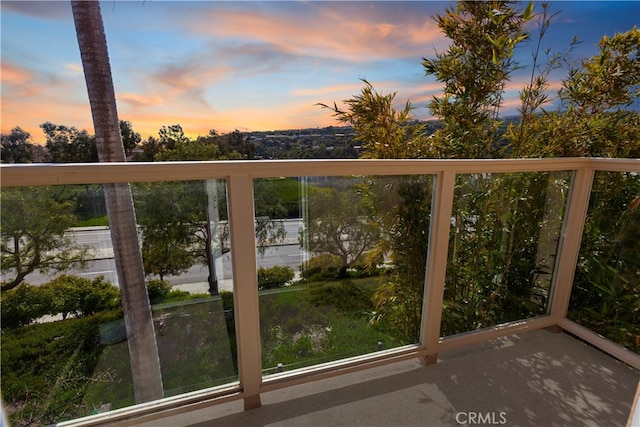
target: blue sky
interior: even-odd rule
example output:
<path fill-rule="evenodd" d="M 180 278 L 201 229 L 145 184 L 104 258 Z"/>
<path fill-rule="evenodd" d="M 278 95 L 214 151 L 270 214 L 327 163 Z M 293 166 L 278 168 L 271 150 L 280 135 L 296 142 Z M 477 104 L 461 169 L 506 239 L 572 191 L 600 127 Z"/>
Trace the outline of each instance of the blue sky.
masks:
<path fill-rule="evenodd" d="M 314 104 L 338 102 L 356 95 L 362 86 L 360 78 L 368 79 L 380 93 L 396 92 L 398 104 L 411 100 L 416 118 L 430 119 L 427 102 L 443 88 L 435 79 L 423 76 L 422 57 L 431 57 L 449 45 L 430 16 L 443 12 L 450 2 L 428 1 L 393 2 L 369 1 L 324 2 L 176 1 L 149 0 L 131 1 L 110 0 L 101 4 L 109 48 L 120 119 L 130 120 L 143 138 L 156 134 L 161 125 L 181 124 L 189 136 L 205 135 L 211 128 L 221 132 L 240 130 L 272 130 L 337 125 L 330 112 Z M 1 67 L 1 127 L 3 133 L 18 125 L 31 133 L 35 142 L 44 142 L 39 125 L 46 121 L 93 130 L 70 5 L 68 1 L 0 1 Z M 563 50 L 576 35 L 581 43 L 569 59 L 573 62 L 595 54 L 600 37 L 626 31 L 640 24 L 640 1 L 551 1 L 551 12 L 559 12 L 542 47 Z M 532 70 L 528 67 L 513 76 L 507 91 L 504 114 L 515 113 L 518 92 Z M 524 66 L 530 65 L 533 42 L 527 42 L 515 53 Z M 550 91 L 553 96 L 566 72 L 566 68 L 555 73 Z"/>

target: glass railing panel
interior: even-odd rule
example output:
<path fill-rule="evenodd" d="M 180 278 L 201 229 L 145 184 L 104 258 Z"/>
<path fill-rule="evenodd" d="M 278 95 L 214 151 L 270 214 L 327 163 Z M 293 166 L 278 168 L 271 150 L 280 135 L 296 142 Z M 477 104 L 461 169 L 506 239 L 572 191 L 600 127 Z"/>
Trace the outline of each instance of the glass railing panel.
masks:
<path fill-rule="evenodd" d="M 266 237 L 272 241 L 265 245 L 258 239 L 258 277 L 263 371 L 265 375 L 375 352 L 417 342 L 419 338 L 433 180 L 432 176 L 405 176 L 383 177 L 366 176 L 362 177 L 310 177 L 262 180 L 254 181 L 257 227 L 270 227 Z"/>
<path fill-rule="evenodd" d="M 532 172 L 501 174 L 470 174 L 457 176 L 454 196 L 441 328 L 441 336 L 447 336 L 476 330 L 547 313 L 549 293 L 571 176 L 571 172 Z"/>
<path fill-rule="evenodd" d="M 637 173 L 598 171 L 595 176 L 574 279 L 568 314 L 569 318 L 636 353 L 640 352 L 640 177 Z"/>
<path fill-rule="evenodd" d="M 40 249 L 41 264 L 16 287 L 2 292 L 2 394 L 13 425 L 35 424 L 44 425 L 128 406 L 135 404 L 129 351 L 111 239 L 101 186 L 78 185 L 2 189 L 2 280 L 4 288 L 11 287 L 18 275 L 16 270 L 28 265 L 36 247 Z M 164 397 L 237 381 L 235 341 L 229 313 L 233 305 L 210 290 L 208 260 L 218 267 L 215 271 L 219 290 L 231 289 L 228 240 L 224 240 L 227 219 L 224 181 L 216 182 L 193 181 L 185 182 L 132 184 L 139 234 L 132 237 L 140 240 L 162 375 Z M 83 262 L 68 265 L 63 257 Z M 215 230 L 215 236 L 207 238 L 207 230 Z M 42 270 L 44 260 L 49 260 L 49 268 Z M 217 205 L 210 200 L 213 193 L 217 196 Z M 214 255 L 207 259 L 207 250 Z M 14 256 L 17 248 L 20 258 Z"/>
<path fill-rule="evenodd" d="M 227 206 L 226 184 L 224 180 L 138 183 L 133 187 L 136 210 L 141 238 L 141 246 L 145 271 L 149 275 L 148 288 L 152 304 L 162 370 L 165 397 L 228 383 L 237 380 L 237 353 L 232 311 L 233 288 Z"/>

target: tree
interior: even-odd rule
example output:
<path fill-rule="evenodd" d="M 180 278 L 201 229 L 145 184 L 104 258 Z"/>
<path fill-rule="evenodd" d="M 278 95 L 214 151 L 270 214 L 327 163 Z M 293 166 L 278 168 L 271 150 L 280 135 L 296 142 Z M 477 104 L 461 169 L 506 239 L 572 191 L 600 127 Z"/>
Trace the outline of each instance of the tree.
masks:
<path fill-rule="evenodd" d="M 441 333 L 447 335 L 532 316 L 545 311 L 549 281 L 539 278 L 552 273 L 540 260 L 554 261 L 551 256 L 541 256 L 541 245 L 556 246 L 561 220 L 557 208 L 546 206 L 551 199 L 563 206 L 567 182 L 565 178 L 544 173 L 502 174 L 493 176 L 457 175 L 445 290 L 444 313 Z M 429 106 L 432 113 L 442 118 L 444 127 L 434 134 L 432 140 L 439 157 L 461 157 L 480 158 L 527 155 L 528 128 L 535 125 L 537 110 L 547 100 L 545 92 L 549 73 L 558 67 L 564 53 L 551 55 L 545 68 L 535 65 L 530 82 L 521 93 L 522 104 L 520 125 L 509 125 L 505 135 L 500 117 L 505 87 L 511 73 L 520 66 L 513 58 L 514 49 L 529 36 L 524 27 L 531 19 L 539 18 L 540 40 L 547 31 L 551 17 L 547 5 L 543 5 L 543 15 L 534 15 L 532 2 L 521 11 L 508 2 L 459 2 L 444 15 L 435 17 L 439 27 L 452 40 L 448 50 L 424 61 L 425 75 L 432 75 L 444 85 L 444 95 L 433 99 Z"/>
<path fill-rule="evenodd" d="M 74 127 L 68 127 L 64 125 L 56 125 L 49 122 L 46 122 L 40 125 L 46 137 L 46 148 L 49 152 L 52 162 L 57 163 L 86 163 L 98 161 L 98 156 L 95 137 L 88 134 L 86 130 L 80 131 Z"/>
<path fill-rule="evenodd" d="M 147 274 L 157 274 L 162 279 L 167 275 L 176 275 L 182 273 L 199 261 L 208 266 L 213 262 L 207 254 L 214 251 L 207 242 L 211 241 L 211 229 L 207 224 L 207 196 L 203 182 L 186 182 L 154 183 L 138 184 L 135 189 L 136 210 L 139 214 L 142 233 L 142 246 Z M 213 293 L 217 292 L 215 285 L 215 272 L 210 272 L 211 279 L 210 286 Z M 219 249 L 220 254 L 225 249 Z"/>
<path fill-rule="evenodd" d="M 433 183 L 432 176 L 370 177 L 366 183 L 367 199 L 382 236 L 371 255 L 374 260 L 388 255 L 393 267 L 388 281 L 380 285 L 373 297 L 375 308 L 372 319 L 375 322 L 388 322 L 400 340 L 406 343 L 417 343 L 419 338 L 429 237 Z"/>
<path fill-rule="evenodd" d="M 173 125 L 165 126 L 163 125 L 159 131 L 159 143 L 162 148 L 168 150 L 172 150 L 182 143 L 189 141 L 184 132 L 180 124 L 175 124 Z"/>
<path fill-rule="evenodd" d="M 236 129 L 233 132 L 219 136 L 218 141 L 222 151 L 226 157 L 232 159 L 236 158 L 241 159 L 253 159 L 255 156 L 255 145 L 248 136 L 245 137 L 241 132 Z"/>
<path fill-rule="evenodd" d="M 635 173 L 596 172 L 576 271 L 569 316 L 583 325 L 633 350 L 629 337 L 640 336 L 640 260 L 639 250 L 640 230 L 640 178 Z M 549 155 L 577 155 L 640 158 L 640 113 L 637 109 L 640 92 L 640 30 L 635 27 L 629 31 L 601 39 L 599 53 L 581 62 L 581 66 L 572 68 L 559 94 L 566 112 L 543 115 L 540 119 L 543 141 L 550 137 L 563 138 L 563 144 L 550 144 Z M 562 126 L 563 129 L 553 130 L 551 126 Z"/>
<path fill-rule="evenodd" d="M 376 91 L 371 83 L 362 78 L 365 85 L 360 94 L 351 99 L 342 101 L 348 106 L 346 110 L 339 108 L 336 104 L 332 107 L 322 104 L 317 104 L 332 111 L 339 122 L 351 126 L 356 133 L 356 139 L 362 143 L 364 151 L 363 157 L 383 159 L 429 157 L 426 138 L 423 124 L 417 122 L 411 114 L 413 107 L 408 101 L 400 112 L 393 107 L 396 93 L 385 95 Z"/>
<path fill-rule="evenodd" d="M 173 149 L 164 149 L 154 154 L 153 161 L 170 161 L 193 160 L 215 160 L 223 158 L 219 148 L 216 144 L 199 138 L 198 140 L 186 140 L 174 145 Z"/>
<path fill-rule="evenodd" d="M 575 108 L 579 114 L 586 116 L 604 112 L 638 107 L 638 98 L 640 94 L 640 29 L 635 27 L 629 31 L 617 34 L 612 37 L 603 37 L 599 43 L 600 52 L 593 57 L 583 61 L 579 67 L 575 67 L 570 70 L 568 78 L 563 81 L 563 87 L 560 91 L 560 98 L 571 108 Z"/>
<path fill-rule="evenodd" d="M 140 143 L 141 151 L 133 154 L 132 160 L 135 161 L 145 162 L 149 162 L 153 161 L 155 156 L 160 152 L 161 148 L 158 140 L 152 136 L 150 136 L 145 140 Z"/>
<path fill-rule="evenodd" d="M 601 172 L 596 173 L 578 260 L 569 309 L 569 318 L 610 339 L 638 352 L 637 338 L 640 334 L 640 244 L 640 178 L 634 173 Z"/>
<path fill-rule="evenodd" d="M 286 236 L 286 231 L 282 222 L 277 220 L 286 218 L 288 213 L 283 200 L 282 188 L 279 179 L 260 179 L 254 181 L 254 192 L 255 214 L 256 219 L 255 226 L 256 239 L 259 253 L 263 254 L 267 246 L 276 244 L 284 240 Z"/>
<path fill-rule="evenodd" d="M 639 96 L 640 68 L 638 64 L 640 57 L 638 46 L 640 39 L 640 30 L 633 28 L 627 32 L 603 38 L 600 43 L 600 52 L 592 57 L 582 60 L 579 65 L 572 67 L 563 82 L 558 97 L 561 103 L 558 109 L 550 111 L 540 107 L 542 101 L 546 101 L 548 96 L 538 82 L 545 82 L 544 76 L 536 78 L 535 85 L 524 88 L 520 96 L 524 100 L 531 100 L 527 109 L 522 112 L 522 121 L 516 126 L 509 126 L 504 136 L 515 150 L 512 155 L 532 157 L 598 156 L 605 157 L 640 157 L 640 114 L 637 110 L 637 100 Z"/>
<path fill-rule="evenodd" d="M 141 221 L 140 224 L 143 234 L 142 253 L 145 271 L 147 275 L 153 274 L 159 276 L 160 280 L 164 280 L 167 275 L 177 275 L 187 271 L 195 262 L 194 255 L 190 249 L 191 239 L 187 230 L 185 230 L 185 224 L 176 224 L 175 219 L 174 212 L 170 212 L 172 217 L 170 221 L 165 221 L 162 226 L 157 225 L 147 224 Z M 138 207 L 136 209 L 142 217 L 142 208 Z M 158 205 L 154 207 L 161 209 Z"/>
<path fill-rule="evenodd" d="M 1 142 L 0 161 L 4 163 L 30 163 L 34 162 L 34 155 L 35 145 L 29 141 L 31 141 L 31 135 L 19 127 L 14 127 L 9 134 L 1 134 Z"/>
<path fill-rule="evenodd" d="M 146 288 L 140 248 L 138 243 L 136 222 L 130 186 L 126 184 L 105 184 L 104 189 L 116 265 L 120 285 L 130 356 L 135 398 L 137 403 L 163 398 L 163 389 L 159 358 L 149 300 Z M 95 131 L 100 162 L 125 161 L 125 154 L 120 132 L 113 84 L 103 23 L 99 2 L 72 0 L 72 7 L 77 37 L 80 50 Z"/>
<path fill-rule="evenodd" d="M 2 213 L 1 222 L 1 262 L 3 274 L 13 273 L 14 277 L 2 284 L 2 291 L 14 288 L 23 282 L 26 276 L 37 270 L 43 273 L 51 271 L 63 271 L 73 268 L 84 268 L 89 256 L 89 248 L 75 244 L 67 230 L 75 224 L 77 219 L 74 214 L 75 204 L 72 200 L 61 201 L 55 200 L 60 198 L 60 190 L 49 188 L 13 188 L 3 190 L 1 209 Z"/>
<path fill-rule="evenodd" d="M 372 320 L 377 322 L 388 321 L 401 341 L 414 344 L 419 338 L 428 238 L 432 184 L 431 177 L 411 176 L 407 177 L 368 177 L 362 185 L 365 200 L 381 236 L 368 258 L 368 263 L 376 263 L 385 256 L 390 256 L 393 267 L 392 279 L 380 287 L 374 294 L 375 311 Z M 362 156 L 366 158 L 422 158 L 432 156 L 435 152 L 425 132 L 425 125 L 417 122 L 411 113 L 411 104 L 407 102 L 403 110 L 398 113 L 393 104 L 395 94 L 387 95 L 378 93 L 369 82 L 365 81 L 365 85 L 360 94 L 344 102 L 349 106 L 346 110 L 335 106 L 331 109 L 340 122 L 352 126 L 362 144 L 363 151 Z"/>
<path fill-rule="evenodd" d="M 506 2 L 459 2 L 455 8 L 448 9 L 445 15 L 435 17 L 439 27 L 453 40 L 448 50 L 437 55 L 435 59 L 425 59 L 423 65 L 427 75 L 433 75 L 445 84 L 443 97 L 434 97 L 429 107 L 433 114 L 442 118 L 443 126 L 427 139 L 422 125 L 416 124 L 410 113 L 410 102 L 399 114 L 392 106 L 394 95 L 379 95 L 367 81 L 361 94 L 347 101 L 348 109 L 332 108 L 341 122 L 352 125 L 363 145 L 365 156 L 377 158 L 467 157 L 486 157 L 494 154 L 500 139 L 496 137 L 501 125 L 497 120 L 502 101 L 502 94 L 509 75 L 518 65 L 511 59 L 515 46 L 528 37 L 522 27 L 532 16 L 532 4 L 519 13 Z M 430 177 L 413 176 L 394 179 L 372 178 L 368 184 L 368 197 L 384 237 L 378 246 L 378 253 L 391 253 L 394 269 L 391 280 L 379 288 L 374 295 L 376 309 L 374 320 L 385 320 L 390 323 L 403 341 L 415 343 L 419 335 L 428 238 L 432 181 Z"/>
<path fill-rule="evenodd" d="M 69 275 L 62 275 L 40 286 L 40 290 L 48 301 L 47 308 L 50 315 L 62 314 L 64 320 L 70 315 L 79 317 L 92 315 L 100 311 L 116 309 L 120 304 L 118 288 L 110 283 L 105 281 L 103 276 L 96 277 L 92 280 L 81 277 Z"/>
<path fill-rule="evenodd" d="M 192 140 L 187 137 L 180 124 L 175 124 L 168 126 L 162 126 L 159 132 L 159 139 L 151 136 L 141 143 L 142 152 L 134 155 L 132 160 L 139 161 L 166 161 L 189 160 L 213 160 L 226 158 L 218 145 L 218 141 L 220 137 L 214 130 L 210 131 L 209 135 Z"/>
<path fill-rule="evenodd" d="M 442 97 L 434 96 L 429 106 L 430 112 L 444 121 L 444 128 L 434 134 L 433 143 L 437 150 L 437 157 L 448 157 L 485 158 L 493 156 L 497 148 L 496 136 L 500 124 L 497 120 L 502 104 L 504 89 L 510 75 L 519 66 L 513 59 L 514 47 L 528 37 L 523 26 L 532 19 L 533 2 L 522 12 L 518 12 L 509 2 L 499 1 L 484 2 L 460 1 L 453 7 L 448 8 L 445 14 L 434 17 L 438 26 L 451 41 L 448 50 L 437 54 L 435 58 L 422 60 L 426 76 L 432 75 L 445 85 Z"/>
<path fill-rule="evenodd" d="M 488 157 L 593 156 L 640 157 L 640 114 L 637 110 L 640 78 L 639 56 L 640 34 L 637 28 L 601 41 L 599 54 L 571 69 L 558 96 L 562 103 L 556 111 L 546 111 L 549 72 L 558 69 L 578 41 L 574 39 L 567 49 L 556 52 L 547 51 L 547 64 L 538 66 L 540 42 L 554 16 L 544 2 L 541 14 L 534 14 L 531 2 L 521 11 L 510 2 L 461 2 L 435 18 L 440 28 L 451 40 L 448 50 L 422 62 L 426 73 L 444 84 L 443 96 L 434 97 L 428 108 L 442 119 L 442 126 L 423 144 L 408 145 L 410 132 L 390 132 L 411 120 L 410 114 L 398 115 L 389 106 L 393 97 L 377 94 L 367 83 L 361 94 L 347 101 L 348 109 L 331 108 L 342 123 L 351 124 L 371 157 L 400 153 L 409 158 L 415 156 L 484 158 Z M 506 321 L 525 318 L 545 312 L 551 268 L 542 261 L 552 262 L 561 232 L 562 212 L 569 186 L 569 177 L 559 172 L 488 175 L 457 175 L 456 182 L 441 334 L 458 333 Z M 637 177 L 632 174 L 597 174 L 592 189 L 613 195 L 607 206 L 593 211 L 586 228 L 576 280 L 581 301 L 603 303 L 597 318 L 637 319 L 637 313 L 629 315 L 621 308 L 637 302 L 637 245 L 627 246 L 638 234 L 633 220 L 637 215 Z M 413 253 L 393 258 L 397 277 L 375 293 L 377 319 L 387 319 L 406 340 L 416 339 L 420 327 L 421 293 L 416 286 L 424 277 L 420 253 L 426 254 L 428 239 L 419 237 L 428 230 L 428 223 L 420 223 L 419 218 L 428 218 L 427 203 L 415 203 L 429 192 L 428 181 L 421 185 L 412 179 L 399 179 L 400 185 L 379 187 L 392 192 L 370 191 L 371 204 L 383 227 L 381 243 L 394 253 L 409 249 Z M 539 35 L 530 82 L 521 90 L 521 118 L 505 127 L 500 117 L 505 87 L 511 73 L 520 66 L 513 59 L 514 48 L 529 37 L 524 26 L 533 19 L 538 19 Z M 403 201 L 385 205 L 385 198 L 401 196 Z M 407 150 L 377 151 L 378 147 L 394 148 L 399 145 Z M 384 180 L 372 179 L 372 190 Z M 601 257 L 600 253 L 616 253 L 610 257 Z M 398 135 L 388 143 L 388 135 Z"/>
<path fill-rule="evenodd" d="M 217 147 L 219 153 L 217 156 L 218 159 L 228 159 L 232 160 L 243 159 L 254 159 L 256 149 L 255 145 L 249 136 L 245 136 L 237 129 L 230 133 L 220 135 L 217 131 L 212 129 L 207 136 L 199 136 L 196 141 L 197 142 L 207 146 L 213 145 Z"/>
<path fill-rule="evenodd" d="M 140 134 L 134 131 L 131 121 L 119 120 L 119 126 L 123 144 L 126 155 L 131 155 L 134 149 L 140 144 L 141 140 Z"/>
<path fill-rule="evenodd" d="M 358 194 L 354 189 L 340 190 L 333 188 L 321 188 L 311 187 L 309 193 L 308 212 L 306 236 L 309 251 L 316 253 L 326 253 L 339 257 L 341 264 L 339 277 L 344 278 L 348 276 L 347 271 L 352 264 L 360 260 L 365 251 L 372 250 L 378 238 L 378 228 L 373 224 L 363 201 L 362 195 Z M 304 241 L 301 237 L 300 242 L 302 247 Z"/>
<path fill-rule="evenodd" d="M 142 245 L 147 273 L 162 276 L 180 274 L 198 262 L 209 267 L 208 281 L 210 294 L 215 295 L 219 293 L 215 263 L 217 258 L 231 249 L 227 245 L 229 233 L 224 182 L 218 179 L 205 182 L 199 181 L 139 184 L 135 186 L 136 209 L 139 215 L 142 232 Z M 256 181 L 256 239 L 260 251 L 264 251 L 265 247 L 283 240 L 285 236 L 285 230 L 281 221 L 274 221 L 274 218 L 284 218 L 287 212 L 278 196 L 267 180 Z"/>
<path fill-rule="evenodd" d="M 140 206 L 143 230 L 143 249 L 145 253 L 145 262 L 155 274 L 180 274 L 200 260 L 209 270 L 208 280 L 210 295 L 219 295 L 215 260 L 225 251 L 224 244 L 228 235 L 228 226 L 219 224 L 219 200 L 227 200 L 223 189 L 216 179 L 203 182 L 186 182 L 156 183 L 142 186 L 137 199 Z M 158 152 L 154 157 L 155 161 L 216 160 L 220 154 L 218 146 L 205 139 L 190 140 L 185 137 L 179 124 L 165 129 L 165 139 L 169 133 L 176 135 L 172 148 L 166 148 Z M 158 205 L 163 203 L 171 204 L 164 212 L 172 214 L 168 217 L 158 210 Z M 159 202 L 153 189 L 162 192 L 165 196 L 164 200 Z M 182 260 L 171 259 L 177 255 L 184 255 Z M 226 207 L 222 207 L 226 217 Z"/>
<path fill-rule="evenodd" d="M 518 109 L 519 115 L 519 123 L 509 123 L 505 135 L 508 144 L 504 148 L 503 155 L 517 158 L 526 155 L 535 156 L 535 153 L 531 153 L 531 149 L 539 144 L 536 134 L 533 130 L 539 126 L 540 113 L 547 114 L 543 107 L 553 99 L 548 92 L 550 86 L 549 79 L 552 72 L 559 69 L 567 59 L 579 42 L 575 36 L 567 48 L 559 50 L 548 49 L 541 53 L 542 42 L 551 25 L 551 22 L 560 12 L 551 13 L 549 1 L 541 3 L 542 13 L 536 14 L 534 18 L 538 27 L 536 47 L 532 52 L 532 61 L 530 79 L 528 83 L 521 89 L 520 94 L 521 105 Z M 541 62 L 543 52 L 546 57 L 546 62 Z"/>
<path fill-rule="evenodd" d="M 205 182 L 179 182 L 144 184 L 137 187 L 136 199 L 143 235 L 143 248 L 147 272 L 160 275 L 177 274 L 185 271 L 195 263 L 200 262 L 208 267 L 209 292 L 213 295 L 219 295 L 215 262 L 218 257 L 229 250 L 225 245 L 229 233 L 228 222 L 219 222 L 220 217 L 226 218 L 226 198 L 223 181 L 210 180 Z M 265 246 L 283 240 L 285 233 L 284 225 L 272 218 L 285 218 L 287 213 L 277 192 L 268 185 L 269 180 L 259 180 L 255 182 L 256 193 L 256 237 L 260 251 L 264 251 Z M 182 129 L 178 124 L 165 129 L 164 133 L 176 135 L 171 148 L 166 148 L 156 154 L 154 160 L 159 161 L 212 160 L 224 158 L 217 142 L 219 136 L 213 130 L 209 136 L 191 140 L 181 137 Z M 184 256 L 176 261 L 175 256 Z"/>

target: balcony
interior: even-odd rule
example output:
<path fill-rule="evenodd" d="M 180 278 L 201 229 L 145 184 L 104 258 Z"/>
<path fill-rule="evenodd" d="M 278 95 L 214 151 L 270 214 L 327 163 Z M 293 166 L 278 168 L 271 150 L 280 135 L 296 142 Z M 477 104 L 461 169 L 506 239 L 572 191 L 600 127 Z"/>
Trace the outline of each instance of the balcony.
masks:
<path fill-rule="evenodd" d="M 474 419 L 469 420 L 469 413 L 476 413 L 485 420 L 476 424 L 551 426 L 624 426 L 627 421 L 630 406 L 639 377 L 638 372 L 568 335 L 536 330 L 441 353 L 437 364 L 425 367 L 413 359 L 394 363 L 264 393 L 261 408 L 243 412 L 242 402 L 234 401 L 174 415 L 154 414 L 141 423 L 137 421 L 131 424 L 143 427 L 207 426 L 212 425 L 251 426 L 264 425 L 347 426 L 445 426 L 474 425 Z"/>
<path fill-rule="evenodd" d="M 442 425 L 473 424 L 479 419 L 468 419 L 470 413 L 490 414 L 496 423 L 523 425 L 597 425 L 626 423 L 639 376 L 640 356 L 567 317 L 594 182 L 608 173 L 638 181 L 640 159 L 563 159 L 482 160 L 404 160 L 217 162 L 37 165 L 2 165 L 2 188 L 116 183 L 185 182 L 224 182 L 223 192 L 227 205 L 232 276 L 233 345 L 236 355 L 229 376 L 201 384 L 179 385 L 165 391 L 165 399 L 128 406 L 63 422 L 58 425 L 206 425 L 210 420 L 240 425 L 267 423 L 355 425 L 359 424 L 400 425 Z M 420 197 L 429 208 L 427 225 L 416 232 L 428 236 L 428 249 L 425 254 L 424 283 L 418 283 L 421 304 L 416 339 L 399 338 L 372 348 L 360 347 L 352 354 L 335 354 L 322 358 L 300 356 L 300 360 L 281 364 L 264 360 L 267 334 L 283 334 L 264 327 L 267 321 L 260 309 L 268 304 L 269 292 L 258 290 L 258 253 L 255 236 L 257 181 L 283 177 L 370 178 L 369 188 L 397 189 L 399 180 L 410 178 L 414 190 L 426 189 Z M 451 293 L 452 276 L 462 272 L 451 268 L 460 263 L 458 249 L 466 245 L 482 245 L 482 239 L 464 240 L 462 235 L 479 235 L 485 220 L 476 210 L 484 188 L 505 193 L 503 199 L 521 207 L 529 203 L 520 191 L 524 188 L 545 205 L 536 218 L 534 256 L 539 264 L 530 272 L 535 289 L 523 304 L 525 317 L 500 312 L 510 302 L 497 291 L 477 304 L 492 304 L 499 314 L 491 319 L 474 306 L 473 295 Z M 220 299 L 197 303 L 224 325 Z M 155 319 L 178 319 L 180 306 L 154 310 Z M 503 279 L 499 271 L 482 272 L 483 279 L 469 278 L 499 287 Z M 506 221 L 499 204 L 494 205 L 488 218 Z M 170 344 L 155 324 L 159 350 Z M 508 244 L 510 235 L 505 221 L 503 239 Z M 389 207 L 396 196 L 389 196 Z"/>

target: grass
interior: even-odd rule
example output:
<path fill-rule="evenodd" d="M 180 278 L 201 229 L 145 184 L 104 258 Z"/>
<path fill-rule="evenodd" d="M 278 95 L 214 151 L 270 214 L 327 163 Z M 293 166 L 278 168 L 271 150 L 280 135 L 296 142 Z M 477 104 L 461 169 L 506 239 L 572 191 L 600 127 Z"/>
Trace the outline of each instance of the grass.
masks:
<path fill-rule="evenodd" d="M 371 295 L 377 283 L 376 279 L 368 278 L 345 281 L 322 282 L 309 284 L 304 292 L 285 292 L 270 294 L 261 294 L 260 299 L 260 310 L 263 370 L 267 373 L 273 373 L 279 366 L 287 370 L 364 354 L 375 351 L 381 346 L 387 348 L 399 345 L 399 341 L 385 330 L 370 324 L 369 315 L 373 309 Z"/>
<path fill-rule="evenodd" d="M 105 226 L 108 226 L 108 220 L 106 215 L 103 216 L 84 220 L 79 220 L 75 226 L 78 227 Z"/>

